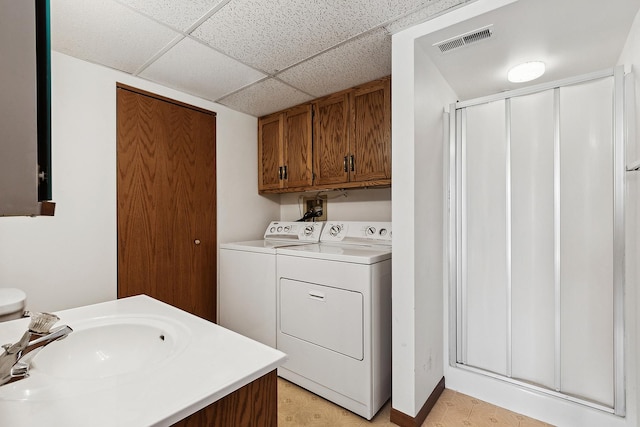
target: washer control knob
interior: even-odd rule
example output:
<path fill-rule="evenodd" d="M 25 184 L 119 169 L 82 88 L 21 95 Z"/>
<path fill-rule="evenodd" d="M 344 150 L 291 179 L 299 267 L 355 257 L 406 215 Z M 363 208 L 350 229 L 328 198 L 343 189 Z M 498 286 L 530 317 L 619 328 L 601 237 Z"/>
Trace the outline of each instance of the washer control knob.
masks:
<path fill-rule="evenodd" d="M 277 229 L 278 232 L 280 232 L 284 229 L 283 228 L 282 226 L 278 226 Z"/>
<path fill-rule="evenodd" d="M 341 226 L 336 224 L 337 225 L 333 225 L 330 229 L 330 234 L 332 237 L 336 237 L 340 232 L 342 228 Z"/>
<path fill-rule="evenodd" d="M 288 225 L 284 227 L 284 231 L 287 232 L 289 232 L 291 228 L 291 226 L 288 226 Z"/>
<path fill-rule="evenodd" d="M 375 227 L 370 226 L 366 228 L 366 233 L 367 235 L 371 235 L 375 234 L 376 230 Z"/>
<path fill-rule="evenodd" d="M 381 236 L 385 236 L 387 233 L 389 231 L 385 228 L 383 228 L 379 230 L 380 237 Z"/>
<path fill-rule="evenodd" d="M 306 225 L 303 232 L 306 237 L 310 236 L 313 234 L 314 230 L 315 227 L 312 225 Z"/>
<path fill-rule="evenodd" d="M 271 233 L 275 232 L 275 230 L 276 228 L 272 226 L 272 228 L 271 226 L 269 230 Z"/>

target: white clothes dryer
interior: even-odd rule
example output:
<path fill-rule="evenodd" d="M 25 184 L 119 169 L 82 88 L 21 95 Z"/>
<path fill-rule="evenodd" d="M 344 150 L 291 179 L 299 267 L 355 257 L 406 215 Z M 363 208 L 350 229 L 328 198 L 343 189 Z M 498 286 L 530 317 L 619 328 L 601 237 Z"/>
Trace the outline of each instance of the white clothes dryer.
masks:
<path fill-rule="evenodd" d="M 323 222 L 294 222 L 274 221 L 269 224 L 262 240 L 248 241 L 220 244 L 220 275 L 218 295 L 219 300 L 218 311 L 218 322 L 222 326 L 274 348 L 276 347 L 276 249 L 282 247 L 318 243 L 322 228 Z"/>
<path fill-rule="evenodd" d="M 389 398 L 391 389 L 391 222 L 326 222 L 319 244 L 277 249 L 278 302 L 277 317 L 277 348 L 288 354 L 288 359 L 278 370 L 279 375 L 367 419 L 371 419 Z"/>

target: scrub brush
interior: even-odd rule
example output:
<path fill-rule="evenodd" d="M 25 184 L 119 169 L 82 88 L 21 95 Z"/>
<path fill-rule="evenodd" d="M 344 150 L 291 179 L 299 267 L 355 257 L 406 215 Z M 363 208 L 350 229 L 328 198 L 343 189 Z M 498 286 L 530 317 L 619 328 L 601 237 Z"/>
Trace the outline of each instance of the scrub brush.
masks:
<path fill-rule="evenodd" d="M 29 326 L 29 332 L 42 335 L 43 334 L 47 334 L 50 332 L 50 328 L 60 319 L 57 315 L 48 313 L 30 312 L 28 314 L 31 318 Z"/>

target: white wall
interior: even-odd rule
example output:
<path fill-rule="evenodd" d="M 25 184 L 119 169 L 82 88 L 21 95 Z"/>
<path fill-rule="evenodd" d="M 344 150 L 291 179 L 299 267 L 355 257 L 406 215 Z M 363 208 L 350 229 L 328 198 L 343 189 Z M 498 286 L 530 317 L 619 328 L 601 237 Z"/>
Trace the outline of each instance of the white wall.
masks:
<path fill-rule="evenodd" d="M 393 350 L 392 403 L 393 408 L 412 417 L 416 415 L 443 376 L 443 280 L 445 275 L 443 249 L 445 235 L 444 196 L 444 148 L 445 128 L 443 118 L 444 106 L 456 101 L 456 96 L 427 55 L 422 52 L 422 46 L 415 43 L 415 33 L 402 32 L 393 36 L 393 96 L 392 153 L 394 175 L 392 192 L 393 204 L 392 211 L 394 235 L 392 321 Z"/>
<path fill-rule="evenodd" d="M 52 59 L 52 163 L 53 197 L 57 204 L 55 217 L 24 218 L 0 218 L 0 287 L 21 287 L 28 295 L 28 309 L 51 311 L 115 299 L 117 290 L 116 223 L 116 81 L 217 112 L 217 170 L 218 242 L 260 237 L 269 220 L 280 215 L 278 199 L 259 196 L 257 192 L 257 119 L 216 104 L 157 85 L 129 75 L 53 52 Z"/>
<path fill-rule="evenodd" d="M 393 225 L 392 292 L 392 408 L 412 417 L 416 415 L 422 404 L 416 401 L 423 396 L 417 396 L 415 371 L 416 355 L 416 321 L 415 312 L 420 309 L 415 302 L 415 252 L 416 241 L 413 233 L 415 206 L 415 184 L 414 173 L 415 144 L 413 131 L 415 126 L 414 95 L 414 65 L 413 40 L 409 37 L 405 37 L 403 32 L 392 37 L 392 164 L 393 173 L 392 196 L 393 201 L 392 210 Z"/>
<path fill-rule="evenodd" d="M 314 197 L 318 194 L 327 197 L 327 220 L 362 221 L 391 221 L 391 188 L 375 189 L 354 189 L 313 192 L 282 194 L 280 198 L 281 209 L 279 219 L 287 221 L 294 221 L 302 217 L 304 213 L 303 202 L 303 197 Z"/>
<path fill-rule="evenodd" d="M 414 217 L 415 221 L 417 244 L 415 248 L 416 266 L 415 304 L 422 309 L 416 311 L 416 324 L 421 325 L 420 334 L 416 336 L 416 396 L 418 404 L 433 391 L 433 386 L 444 374 L 443 367 L 445 363 L 442 339 L 446 290 L 443 284 L 447 277 L 447 259 L 444 252 L 445 244 L 448 206 L 445 190 L 447 169 L 445 157 L 448 152 L 448 115 L 444 117 L 445 107 L 457 100 L 456 95 L 425 52 L 428 46 L 420 44 L 418 40 L 415 44 L 415 112 L 417 119 L 415 129 L 415 175 L 416 185 Z"/>

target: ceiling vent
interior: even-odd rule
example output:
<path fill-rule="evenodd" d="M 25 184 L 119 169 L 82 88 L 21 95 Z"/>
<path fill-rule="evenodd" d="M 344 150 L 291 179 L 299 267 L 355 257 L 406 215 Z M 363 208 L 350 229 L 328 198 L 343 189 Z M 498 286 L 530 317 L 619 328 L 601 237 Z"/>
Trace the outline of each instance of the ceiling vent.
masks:
<path fill-rule="evenodd" d="M 460 35 L 438 42 L 432 45 L 438 47 L 442 53 L 448 52 L 482 40 L 490 38 L 492 35 L 492 25 L 488 25 L 488 26 Z"/>

